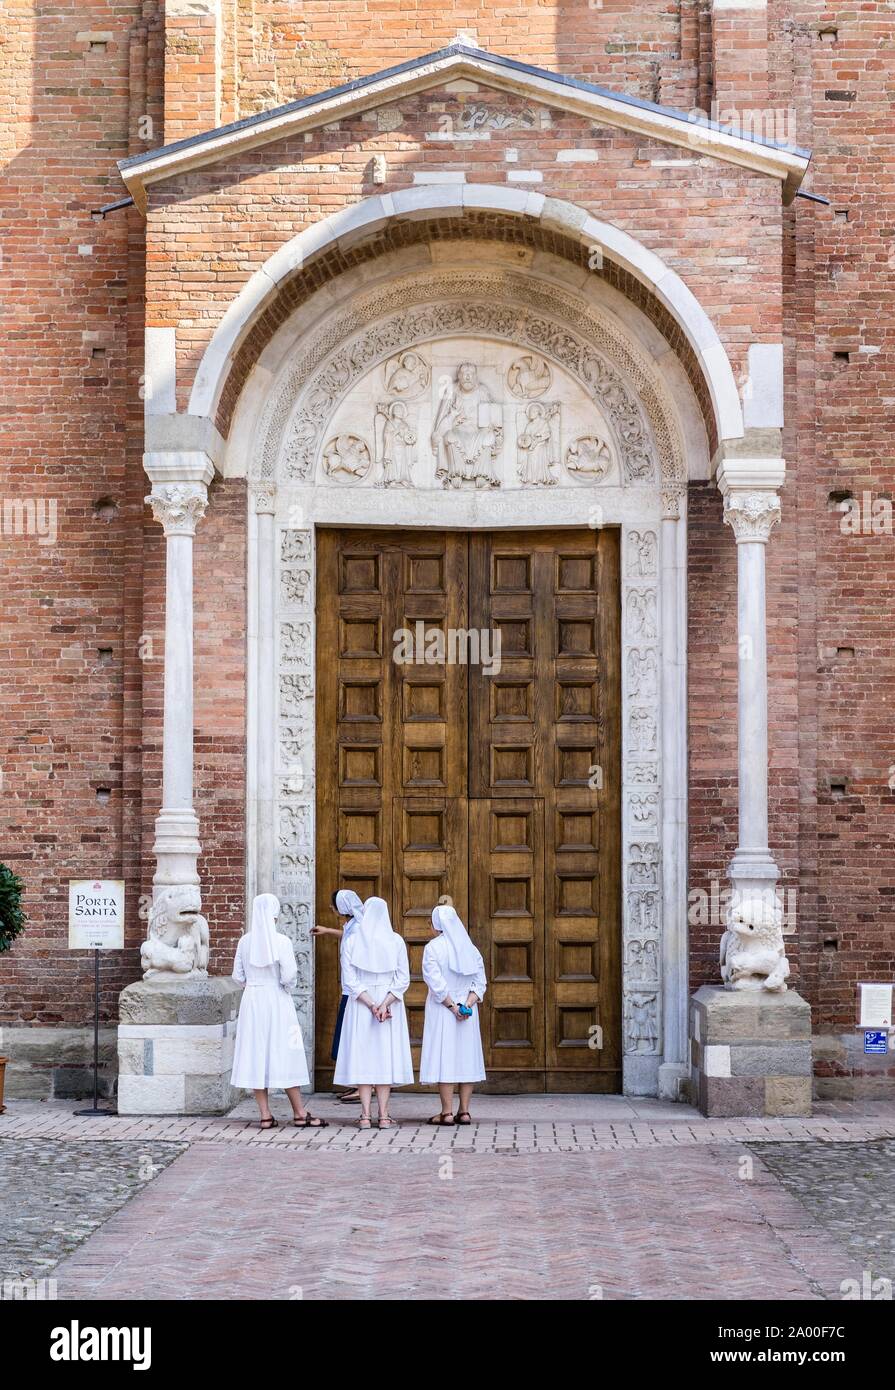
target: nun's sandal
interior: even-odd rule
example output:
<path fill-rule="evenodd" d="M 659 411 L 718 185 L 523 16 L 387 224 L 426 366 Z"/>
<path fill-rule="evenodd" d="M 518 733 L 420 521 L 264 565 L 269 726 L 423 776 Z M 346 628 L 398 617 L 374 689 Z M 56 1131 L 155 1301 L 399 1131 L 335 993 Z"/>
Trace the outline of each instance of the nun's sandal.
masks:
<path fill-rule="evenodd" d="M 260 1120 L 259 1127 L 263 1130 L 273 1129 L 278 1127 L 278 1122 L 274 1116 L 270 1116 Z"/>
<path fill-rule="evenodd" d="M 455 1124 L 459 1126 L 467 1126 L 472 1124 L 470 1112 L 466 1111 L 459 1111 L 456 1117 Z"/>
<path fill-rule="evenodd" d="M 434 1116 L 427 1121 L 427 1125 L 441 1127 L 454 1125 L 453 1113 L 448 1112 L 444 1112 Z"/>

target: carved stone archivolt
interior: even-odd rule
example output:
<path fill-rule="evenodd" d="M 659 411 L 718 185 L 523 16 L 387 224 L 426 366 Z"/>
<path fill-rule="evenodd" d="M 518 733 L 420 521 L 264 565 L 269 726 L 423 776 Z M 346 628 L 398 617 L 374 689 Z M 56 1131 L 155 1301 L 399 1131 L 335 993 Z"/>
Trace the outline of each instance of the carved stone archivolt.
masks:
<path fill-rule="evenodd" d="M 368 372 L 378 371 L 379 400 L 424 401 L 438 390 L 425 345 L 452 335 L 519 344 L 501 382 L 486 383 L 495 403 L 541 399 L 552 392 L 557 368 L 574 378 L 604 421 L 619 458 L 623 484 L 678 483 L 686 479 L 685 461 L 667 395 L 645 355 L 585 302 L 557 286 L 514 272 L 472 274 L 448 271 L 406 277 L 395 284 L 357 295 L 346 310 L 334 312 L 317 332 L 311 334 L 280 377 L 261 418 L 251 475 L 295 482 L 310 481 L 323 444 L 328 445 L 335 432 L 326 428 L 341 402 Z M 568 477 L 598 482 L 608 440 L 580 430 L 563 442 L 563 450 L 571 449 Z M 405 418 L 407 433 L 418 429 L 412 410 Z M 463 358 L 455 359 L 452 376 Z"/>

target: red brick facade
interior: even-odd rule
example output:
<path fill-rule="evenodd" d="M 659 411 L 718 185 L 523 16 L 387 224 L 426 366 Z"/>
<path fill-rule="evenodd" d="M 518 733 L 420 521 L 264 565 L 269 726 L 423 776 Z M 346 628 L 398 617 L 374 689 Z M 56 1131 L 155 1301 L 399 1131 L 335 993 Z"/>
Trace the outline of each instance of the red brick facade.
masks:
<path fill-rule="evenodd" d="M 28 931 L 0 963 L 0 1024 L 83 1026 L 92 1012 L 92 962 L 66 949 L 67 879 L 100 872 L 129 881 L 128 950 L 104 964 L 103 1017 L 114 1022 L 118 991 L 136 976 L 145 923 L 137 909 L 151 891 L 153 822 L 160 802 L 165 540 L 143 501 L 143 327 L 176 327 L 178 408 L 184 411 L 200 358 L 228 305 L 272 253 L 302 229 L 371 195 L 371 157 L 386 156 L 385 194 L 411 186 L 417 172 L 463 172 L 468 182 L 503 182 L 512 166 L 542 174 L 537 191 L 573 203 L 634 236 L 681 276 L 712 320 L 738 379 L 745 382 L 749 344 L 785 342 L 784 516 L 768 547 L 771 846 L 797 908 L 793 982 L 811 1002 L 816 1033 L 851 1031 L 857 980 L 892 978 L 895 934 L 891 707 L 895 676 L 890 614 L 893 535 L 844 535 L 830 496 L 892 496 L 894 466 L 886 451 L 895 387 L 895 333 L 887 307 L 895 268 L 895 184 L 887 151 L 894 61 L 889 7 L 871 3 L 842 17 L 807 0 L 771 0 L 766 8 L 714 10 L 706 0 L 589 3 L 414 5 L 244 3 L 181 16 L 184 5 L 65 2 L 48 11 L 16 2 L 0 21 L 0 81 L 13 115 L 0 131 L 7 163 L 0 192 L 4 350 L 0 363 L 4 499 L 56 499 L 57 544 L 3 531 L 2 768 L 5 830 L 0 855 L 26 882 Z M 767 135 L 814 150 L 807 186 L 832 202 L 783 205 L 777 180 L 556 110 L 547 129 L 512 129 L 479 146 L 440 144 L 427 137 L 464 108 L 464 94 L 438 88 L 401 100 L 401 126 L 386 130 L 358 116 L 246 152 L 151 187 L 146 219 L 133 207 L 96 218 L 91 211 L 125 196 L 116 161 L 444 47 L 463 29 L 476 47 L 688 111 L 700 105 L 719 118 L 761 109 Z M 245 834 L 245 483 L 217 479 L 195 541 L 196 798 L 213 971 L 224 971 L 243 922 Z M 689 500 L 689 887 L 722 886 L 736 841 L 736 551 L 714 483 L 693 483 Z M 288 283 L 223 395 L 217 424 L 225 435 L 244 375 L 300 288 Z M 718 923 L 691 925 L 691 985 L 717 979 Z M 558 148 L 595 148 L 594 164 L 557 163 Z"/>

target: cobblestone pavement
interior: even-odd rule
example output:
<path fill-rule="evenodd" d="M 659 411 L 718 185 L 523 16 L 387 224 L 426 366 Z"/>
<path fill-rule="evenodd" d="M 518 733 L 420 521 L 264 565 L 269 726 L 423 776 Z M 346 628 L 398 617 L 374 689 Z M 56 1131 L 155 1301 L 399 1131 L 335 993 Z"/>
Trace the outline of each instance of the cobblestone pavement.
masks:
<path fill-rule="evenodd" d="M 839 1145 L 825 1143 L 753 1144 L 752 1149 L 790 1194 L 870 1273 L 872 1281 L 882 1276 L 895 1283 L 895 1143 L 888 1141 Z"/>
<path fill-rule="evenodd" d="M 744 1148 L 738 1145 L 572 1154 L 352 1154 L 247 1145 L 238 1152 L 221 1144 L 195 1143 L 56 1269 L 59 1299 L 472 1299 L 738 1299 L 813 1300 L 839 1297 L 843 1279 L 860 1278 L 860 1264 L 814 1220 L 759 1159 L 753 1159 L 751 1180 L 743 1179 Z"/>
<path fill-rule="evenodd" d="M 183 1143 L 68 1142 L 49 1140 L 21 1140 L 17 1142 L 0 1142 L 0 1285 L 15 1279 L 40 1279 L 186 1149 Z"/>

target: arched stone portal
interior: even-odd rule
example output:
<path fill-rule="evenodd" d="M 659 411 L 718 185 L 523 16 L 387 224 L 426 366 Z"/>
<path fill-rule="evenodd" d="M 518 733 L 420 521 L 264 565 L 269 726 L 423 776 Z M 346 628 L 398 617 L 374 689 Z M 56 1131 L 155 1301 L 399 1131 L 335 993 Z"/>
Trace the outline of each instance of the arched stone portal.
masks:
<path fill-rule="evenodd" d="M 300 311 L 313 328 L 287 323 L 274 338 L 247 383 L 234 424 L 230 460 L 252 439 L 248 465 L 251 504 L 249 557 L 254 661 L 250 679 L 248 892 L 277 891 L 300 961 L 299 1008 L 307 1037 L 313 1036 L 314 976 L 309 930 L 315 912 L 315 531 L 322 526 L 392 527 L 485 532 L 539 528 L 619 528 L 621 539 L 621 934 L 625 1088 L 654 1094 L 663 1062 L 679 1073 L 684 1063 L 687 966 L 685 883 L 685 438 L 690 433 L 695 467 L 704 466 L 706 449 L 690 387 L 651 326 L 617 295 L 549 253 L 508 258 L 505 247 L 482 240 L 422 246 L 341 278 Z M 478 413 L 487 405 L 489 440 L 480 470 L 459 467 L 441 428 L 462 363 L 471 364 Z"/>
<path fill-rule="evenodd" d="M 495 533 L 512 528 L 617 528 L 621 539 L 621 750 L 623 777 L 620 872 L 624 960 L 624 1088 L 631 1092 L 676 1095 L 687 1070 L 686 813 L 686 480 L 717 475 L 740 558 L 740 845 L 730 872 L 737 891 L 776 882 L 777 870 L 767 846 L 767 711 L 763 585 L 764 546 L 776 517 L 783 470 L 775 429 L 746 431 L 729 362 L 711 321 L 679 278 L 631 237 L 571 206 L 516 190 L 445 185 L 372 198 L 294 238 L 250 279 L 217 328 L 195 376 L 188 415 L 157 421 L 145 459 L 155 511 L 168 536 L 164 789 L 156 836 L 156 890 L 197 883 L 198 824 L 192 804 L 191 536 L 204 509 L 212 468 L 249 479 L 247 892 L 273 885 L 282 894 L 301 966 L 299 1002 L 308 1034 L 312 1034 L 313 982 L 309 941 L 315 862 L 313 801 L 315 538 L 317 528 L 351 525 Z M 468 363 L 489 418 L 461 439 L 440 430 L 443 393 L 458 391 L 460 361 Z M 402 375 L 418 377 L 418 397 L 401 385 Z M 165 415 L 166 405 L 149 402 L 147 415 Z M 486 468 L 479 456 L 485 436 L 491 441 Z"/>

